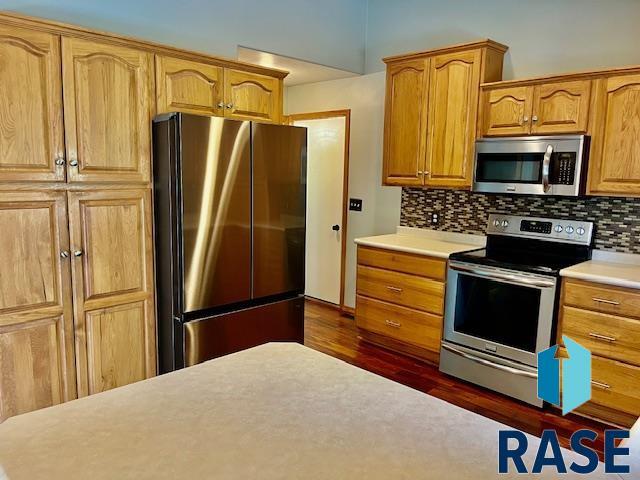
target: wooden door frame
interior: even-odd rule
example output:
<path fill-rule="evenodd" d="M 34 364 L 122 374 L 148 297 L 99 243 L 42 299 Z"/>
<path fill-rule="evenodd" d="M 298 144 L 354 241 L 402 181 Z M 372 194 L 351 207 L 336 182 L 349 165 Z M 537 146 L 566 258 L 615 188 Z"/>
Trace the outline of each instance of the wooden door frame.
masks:
<path fill-rule="evenodd" d="M 296 121 L 315 120 L 343 117 L 345 122 L 345 133 L 343 163 L 342 215 L 342 231 L 341 248 L 340 271 L 340 286 L 339 309 L 341 313 L 352 314 L 354 310 L 344 305 L 345 289 L 346 255 L 348 223 L 348 206 L 349 162 L 350 140 L 350 125 L 351 109 L 344 109 L 342 110 L 334 110 L 293 114 L 284 116 L 284 123 L 291 125 Z"/>

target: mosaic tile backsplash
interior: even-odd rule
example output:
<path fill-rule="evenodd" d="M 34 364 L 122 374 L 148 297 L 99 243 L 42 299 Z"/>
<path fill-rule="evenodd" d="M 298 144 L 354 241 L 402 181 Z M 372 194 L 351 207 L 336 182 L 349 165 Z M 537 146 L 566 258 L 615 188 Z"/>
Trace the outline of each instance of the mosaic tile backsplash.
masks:
<path fill-rule="evenodd" d="M 489 213 L 497 213 L 532 216 L 562 218 L 591 221 L 595 223 L 595 248 L 620 252 L 640 254 L 640 198 L 588 197 L 583 198 L 561 197 L 543 197 L 473 193 L 467 191 L 402 188 L 401 225 L 464 233 L 485 233 Z M 431 213 L 439 213 L 439 224 L 431 224 Z"/>

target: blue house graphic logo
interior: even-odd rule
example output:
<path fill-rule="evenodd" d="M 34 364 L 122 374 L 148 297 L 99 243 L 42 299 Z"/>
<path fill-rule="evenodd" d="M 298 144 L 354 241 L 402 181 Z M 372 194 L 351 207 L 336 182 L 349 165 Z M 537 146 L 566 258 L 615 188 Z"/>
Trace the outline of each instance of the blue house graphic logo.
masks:
<path fill-rule="evenodd" d="M 591 399 L 591 352 L 564 334 L 562 338 L 566 348 L 569 358 L 555 358 L 558 350 L 557 344 L 537 354 L 538 364 L 538 373 L 537 386 L 539 398 L 560 407 L 561 405 L 563 416 Z M 562 389 L 560 389 L 560 381 L 562 381 Z"/>

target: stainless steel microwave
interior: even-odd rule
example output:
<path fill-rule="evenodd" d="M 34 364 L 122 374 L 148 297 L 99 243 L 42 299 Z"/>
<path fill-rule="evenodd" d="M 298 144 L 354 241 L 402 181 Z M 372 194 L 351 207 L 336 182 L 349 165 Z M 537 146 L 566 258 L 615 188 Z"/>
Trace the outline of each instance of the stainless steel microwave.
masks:
<path fill-rule="evenodd" d="M 476 141 L 473 190 L 477 192 L 567 196 L 578 196 L 585 193 L 586 175 L 590 137 L 583 135 L 566 135 L 560 136 L 516 137 L 483 139 Z"/>

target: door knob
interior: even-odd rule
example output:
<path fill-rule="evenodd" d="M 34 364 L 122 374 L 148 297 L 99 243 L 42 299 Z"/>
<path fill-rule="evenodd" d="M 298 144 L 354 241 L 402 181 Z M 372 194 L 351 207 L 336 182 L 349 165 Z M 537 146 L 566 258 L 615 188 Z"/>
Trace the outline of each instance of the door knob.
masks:
<path fill-rule="evenodd" d="M 332 226 L 332 230 L 338 232 L 340 230 L 340 226 L 337 224 L 336 224 Z"/>

